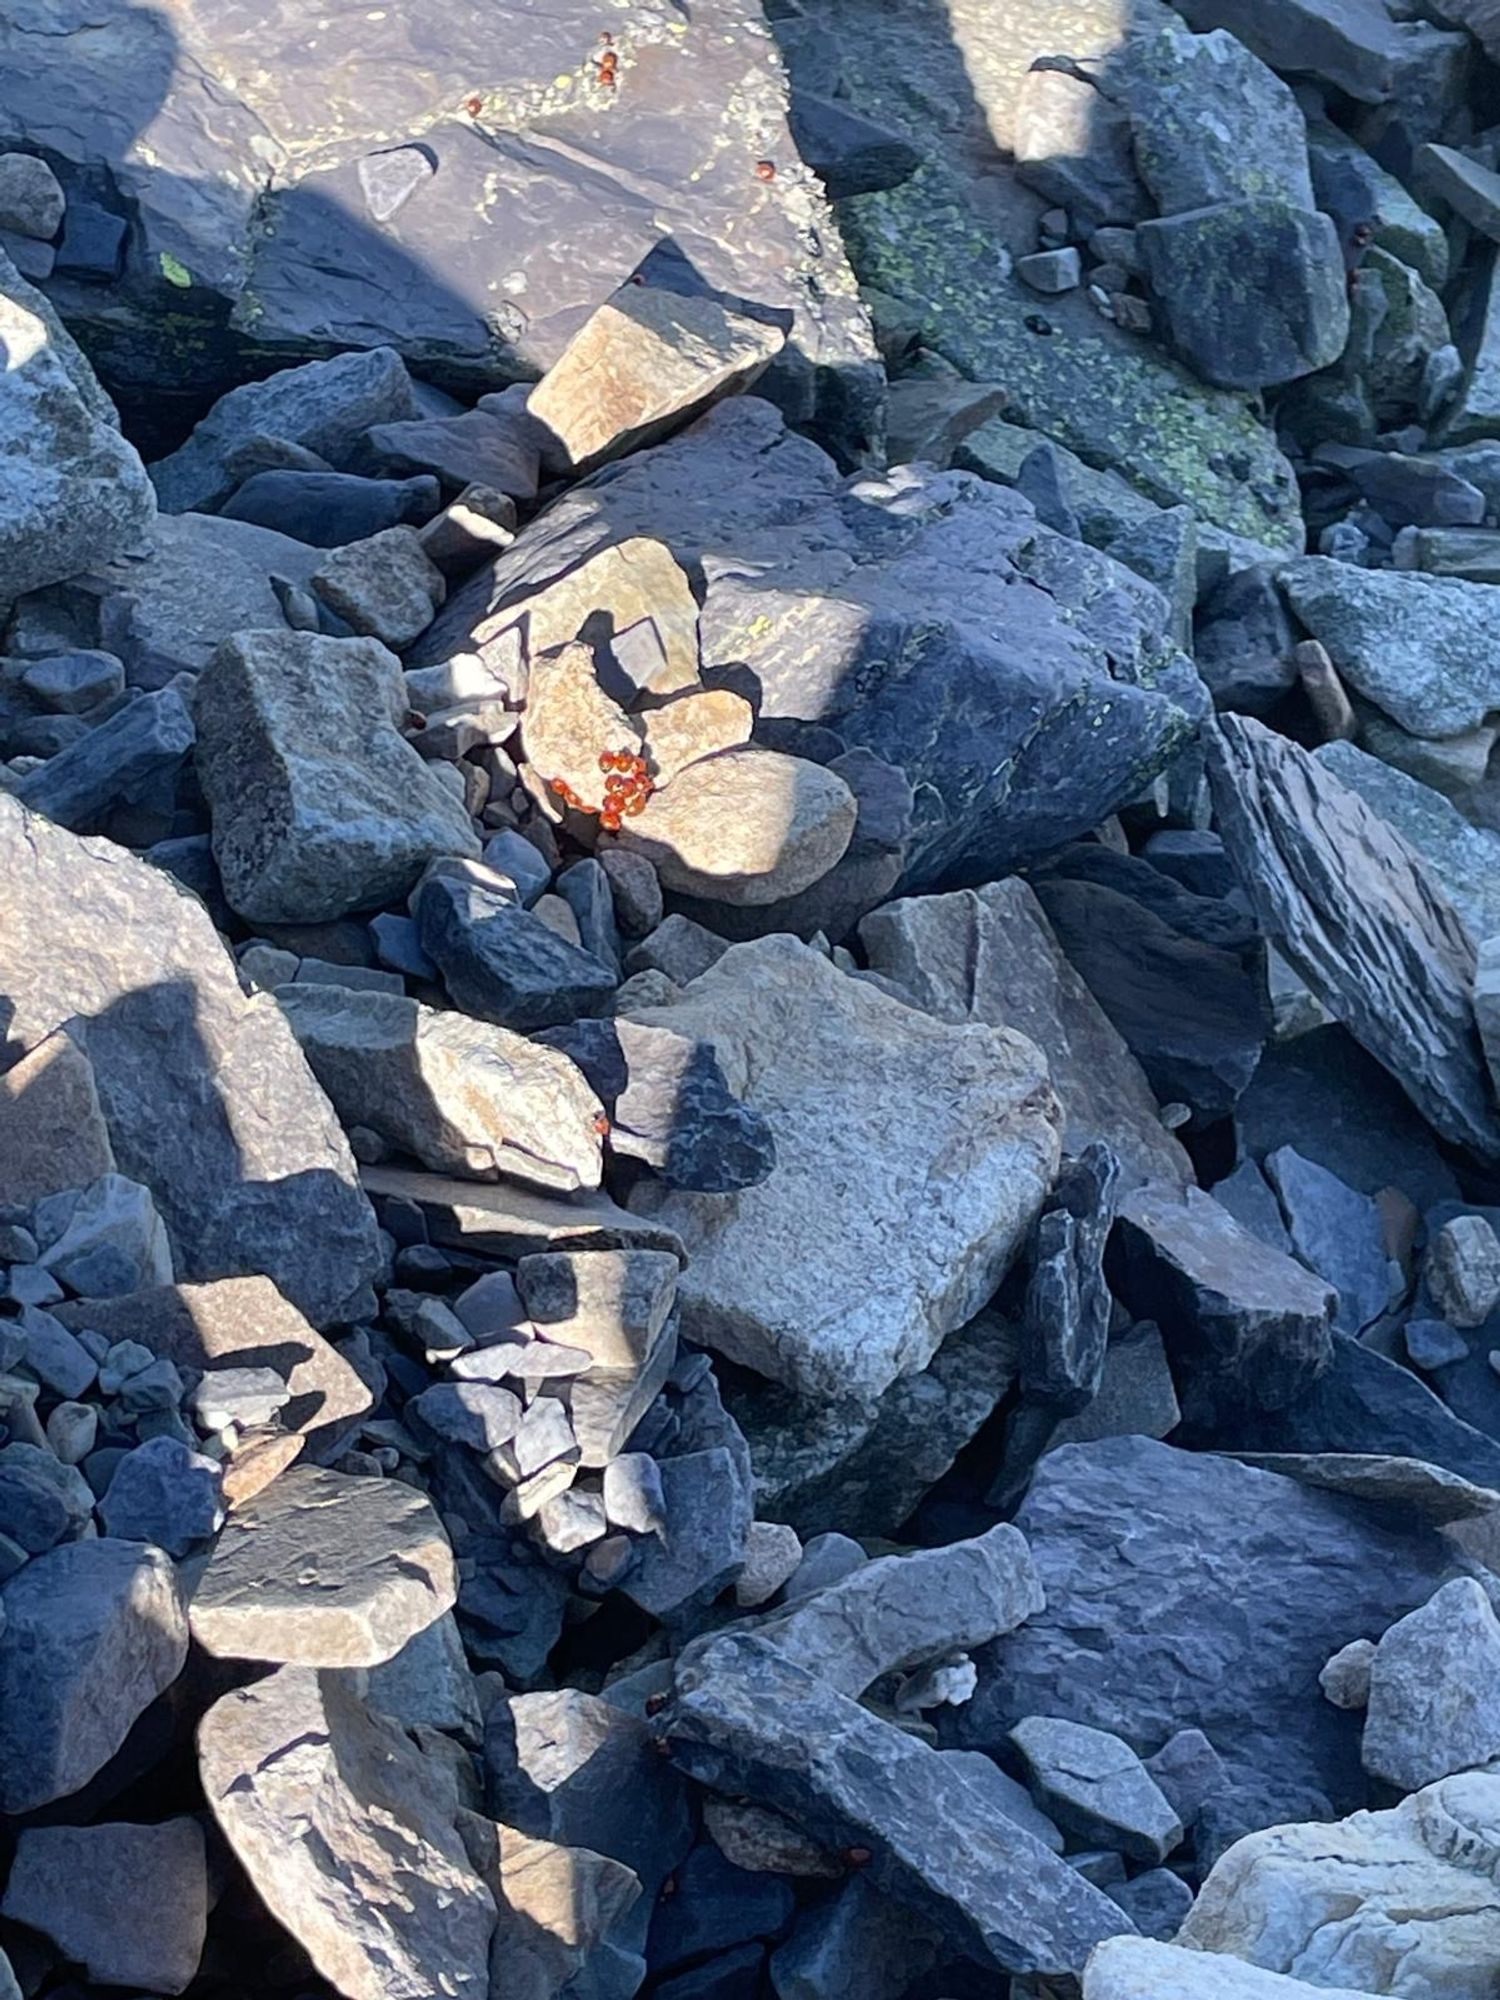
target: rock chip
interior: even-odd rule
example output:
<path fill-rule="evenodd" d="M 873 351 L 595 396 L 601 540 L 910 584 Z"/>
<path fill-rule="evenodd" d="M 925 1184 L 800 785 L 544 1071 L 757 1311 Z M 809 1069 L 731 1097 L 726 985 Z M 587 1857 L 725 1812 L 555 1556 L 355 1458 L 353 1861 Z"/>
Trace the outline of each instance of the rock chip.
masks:
<path fill-rule="evenodd" d="M 412 1636 L 452 1607 L 457 1589 L 452 1552 L 429 1501 L 403 1482 L 342 1474 L 316 1467 L 297 1465 L 232 1514 L 198 1583 L 191 1608 L 193 1637 L 218 1657 L 286 1662 L 301 1666 L 374 1666 L 395 1656 Z"/>
<path fill-rule="evenodd" d="M 307 923 L 398 899 L 410 889 L 425 863 L 440 855 L 478 856 L 479 847 L 462 806 L 397 732 L 408 710 L 398 661 L 374 640 L 333 640 L 312 633 L 255 633 L 230 640 L 219 650 L 200 681 L 196 703 L 199 772 L 213 818 L 214 853 L 230 902 L 251 921 Z"/>
<path fill-rule="evenodd" d="M 640 1185 L 631 1202 L 681 1234 L 692 1260 L 680 1290 L 688 1336 L 817 1398 L 870 1397 L 922 1364 L 994 1289 L 1036 1211 L 1057 1163 L 1059 1117 L 1039 1051 L 1008 1030 L 936 1023 L 837 970 L 816 952 L 787 937 L 734 946 L 675 1003 L 637 1017 L 711 1043 L 731 1089 L 767 1120 L 779 1162 L 768 1179 L 732 1200 Z M 880 1127 L 901 1134 L 896 1152 L 872 1161 L 861 1137 L 860 1092 L 876 1089 Z M 829 1244 L 841 1244 L 858 1279 L 835 1280 L 828 1267 Z M 839 1188 L 858 1189 L 858 1198 L 840 1203 Z"/>
<path fill-rule="evenodd" d="M 273 1000 L 246 998 L 202 904 L 159 871 L 104 841 L 78 839 L 0 796 L 0 980 L 13 1010 L 6 1033 L 28 1050 L 66 1023 L 86 1049 L 119 1171 L 150 1188 L 170 1235 L 179 1276 L 197 1280 L 250 1269 L 264 1273 L 317 1322 L 333 1319 L 376 1269 L 375 1228 L 343 1136 Z M 37 950 L 37 939 L 69 939 L 69 950 Z"/>
<path fill-rule="evenodd" d="M 1184 1830 L 1175 1812 L 1129 1745 L 1107 1732 L 1052 1717 L 1038 1715 L 1025 1718 L 1010 1731 L 1010 1740 L 1028 1764 L 1033 1795 L 1044 1813 L 1080 1839 L 1155 1865 L 1180 1843 Z"/>
<path fill-rule="evenodd" d="M 487 1953 L 496 1918 L 494 1897 L 472 1868 L 454 1823 L 457 1803 L 451 1776 L 417 1750 L 401 1727 L 366 1708 L 344 1675 L 288 1665 L 264 1680 L 222 1696 L 204 1715 L 198 1730 L 199 1764 L 208 1805 L 263 1903 L 303 1947 L 318 1970 L 348 2000 L 393 2000 L 440 1993 L 457 2000 L 481 2000 L 487 1989 Z"/>
<path fill-rule="evenodd" d="M 203 1832 L 196 1819 L 182 1816 L 151 1825 L 119 1823 L 35 1827 L 21 1833 L 0 1911 L 50 1938 L 64 1958 L 83 1966 L 92 1981 L 167 1995 L 181 1994 L 197 1973 L 207 1932 L 208 1885 Z"/>
<path fill-rule="evenodd" d="M 112 1758 L 143 1711 L 178 1677 L 188 1654 L 188 1626 L 181 1588 L 170 1560 L 156 1548 L 103 1538 L 72 1543 L 36 1557 L 0 1589 L 5 1617 L 0 1632 L 0 1811 L 22 1814 L 78 1791 Z"/>

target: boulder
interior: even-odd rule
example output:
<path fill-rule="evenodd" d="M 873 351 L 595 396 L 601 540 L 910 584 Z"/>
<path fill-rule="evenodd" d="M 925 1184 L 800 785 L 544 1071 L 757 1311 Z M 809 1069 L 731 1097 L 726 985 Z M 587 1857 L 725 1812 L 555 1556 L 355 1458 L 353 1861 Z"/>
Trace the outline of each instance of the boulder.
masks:
<path fill-rule="evenodd" d="M 1332 11 L 1320 0 L 1185 0 L 1179 11 L 1194 29 L 1226 29 L 1274 69 L 1307 74 L 1365 104 L 1378 104 L 1390 97 L 1432 32 L 1424 23 L 1394 19 L 1384 5 L 1358 0 Z M 1440 13 L 1473 4 L 1473 0 L 1444 0 Z"/>
<path fill-rule="evenodd" d="M 504 1174 L 535 1185 L 566 1190 L 598 1187 L 600 1175 L 599 1101 L 567 1056 L 502 1028 L 455 1012 L 438 1011 L 394 994 L 360 993 L 336 986 L 294 985 L 277 989 L 278 1002 L 346 1129 L 362 1125 L 437 1172 L 491 1180 Z"/>
<path fill-rule="evenodd" d="M 1500 1627 L 1483 1586 L 1473 1577 L 1461 1577 L 1443 1585 L 1430 1600 L 1387 1628 L 1371 1658 L 1362 1757 L 1372 1775 L 1407 1792 L 1500 1756 L 1500 1705 L 1496 1693 L 1500 1659 Z"/>
<path fill-rule="evenodd" d="M 73 1542 L 35 1557 L 0 1589 L 0 1811 L 23 1814 L 78 1791 L 109 1761 L 148 1706 L 176 1680 L 188 1655 L 188 1625 L 181 1586 L 171 1562 L 158 1548 L 102 1538 Z"/>
<path fill-rule="evenodd" d="M 1341 1985 L 1333 1987 L 1263 1970 L 1228 1954 L 1207 1958 L 1194 1949 L 1140 1937 L 1121 1936 L 1103 1941 L 1091 1955 L 1084 1973 L 1083 2000 L 1206 2000 L 1210 1991 L 1214 2000 L 1370 2000 L 1370 1992 Z"/>
<path fill-rule="evenodd" d="M 206 1935 L 209 1896 L 203 1830 L 195 1819 L 181 1816 L 152 1825 L 117 1823 L 34 1827 L 20 1834 L 0 1913 L 50 1938 L 65 1959 L 83 1966 L 92 1981 L 164 1995 L 181 1994 L 197 1973 Z"/>
<path fill-rule="evenodd" d="M 487 1952 L 497 1917 L 493 1895 L 472 1867 L 454 1823 L 458 1804 L 451 1773 L 418 1751 L 400 1726 L 367 1709 L 345 1675 L 289 1665 L 259 1682 L 222 1696 L 204 1715 L 198 1729 L 199 1766 L 208 1806 L 261 1901 L 307 1952 L 315 1967 L 346 2000 L 394 2000 L 394 1996 L 442 1993 L 454 2000 L 481 2000 L 487 1990 Z"/>
<path fill-rule="evenodd" d="M 929 1360 L 945 1335 L 964 1322 L 994 1290 L 1038 1208 L 1057 1164 L 1059 1115 L 1038 1050 L 1009 1030 L 934 1022 L 848 975 L 791 938 L 773 937 L 732 948 L 675 1002 L 635 1017 L 711 1043 L 731 1089 L 765 1119 L 776 1146 L 777 1168 L 731 1202 L 642 1183 L 631 1205 L 679 1233 L 691 1258 L 679 1292 L 687 1336 L 819 1400 L 870 1398 Z M 876 1166 L 863 1141 L 873 1122 L 900 1138 Z M 848 1261 L 847 1277 L 837 1276 L 828 1259 L 835 1250 Z M 862 1091 L 877 1095 L 868 1116 L 858 1108 Z"/>
<path fill-rule="evenodd" d="M 351 1476 L 311 1466 L 297 1466 L 233 1512 L 197 1584 L 191 1609 L 193 1637 L 215 1656 L 327 1667 L 373 1666 L 392 1658 L 411 1638 L 453 1606 L 457 1585 L 449 1543 L 427 1498 L 401 1481 Z"/>
<path fill-rule="evenodd" d="M 28 1051 L 66 1023 L 87 1053 L 119 1172 L 149 1187 L 168 1230 L 178 1277 L 195 1281 L 252 1271 L 263 1273 L 315 1323 L 326 1323 L 359 1298 L 378 1261 L 373 1217 L 354 1180 L 354 1164 L 343 1135 L 273 999 L 246 997 L 203 905 L 167 875 L 103 840 L 80 840 L 0 795 L 0 986 L 10 1002 L 9 1041 Z"/>
<path fill-rule="evenodd" d="M 398 733 L 408 709 L 398 661 L 376 640 L 332 640 L 315 634 L 257 632 L 225 642 L 203 675 L 197 693 L 198 769 L 213 820 L 214 853 L 230 903 L 251 921 L 309 922 L 342 916 L 405 896 L 426 863 L 439 855 L 477 856 L 480 848 L 463 807 Z"/>

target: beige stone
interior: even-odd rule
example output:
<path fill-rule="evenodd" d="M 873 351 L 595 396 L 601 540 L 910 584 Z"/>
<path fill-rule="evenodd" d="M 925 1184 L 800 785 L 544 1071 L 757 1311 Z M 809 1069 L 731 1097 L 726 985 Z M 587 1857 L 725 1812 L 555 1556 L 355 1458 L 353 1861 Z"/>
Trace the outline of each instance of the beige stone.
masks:
<path fill-rule="evenodd" d="M 50 1194 L 85 1186 L 117 1168 L 88 1057 L 64 1028 L 57 1029 L 0 1076 L 0 1202 L 28 1206 Z"/>
<path fill-rule="evenodd" d="M 525 754 L 536 774 L 555 790 L 560 779 L 588 808 L 601 809 L 606 795 L 606 775 L 599 765 L 600 754 L 627 750 L 639 755 L 641 747 L 640 723 L 627 715 L 599 683 L 591 647 L 582 643 L 570 643 L 532 660 L 522 738 Z"/>
<path fill-rule="evenodd" d="M 688 766 L 704 758 L 749 743 L 754 724 L 754 712 L 748 700 L 728 689 L 702 689 L 689 691 L 660 708 L 649 711 L 642 717 L 655 786 L 665 788 Z"/>

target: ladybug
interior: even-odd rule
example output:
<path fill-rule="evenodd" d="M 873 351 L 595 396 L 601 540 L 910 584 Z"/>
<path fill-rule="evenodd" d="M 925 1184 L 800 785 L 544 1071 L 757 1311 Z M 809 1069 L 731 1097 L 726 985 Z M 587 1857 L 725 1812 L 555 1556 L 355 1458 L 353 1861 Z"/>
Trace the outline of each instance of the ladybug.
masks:
<path fill-rule="evenodd" d="M 862 1868 L 868 1865 L 873 1858 L 871 1850 L 864 1846 L 851 1846 L 843 1850 L 843 1858 L 847 1865 L 854 1868 Z"/>
<path fill-rule="evenodd" d="M 607 1115 L 602 1112 L 593 1117 L 592 1123 L 595 1133 L 602 1138 L 608 1135 L 611 1129 L 610 1121 Z"/>
<path fill-rule="evenodd" d="M 613 89 L 616 83 L 618 67 L 618 55 L 611 49 L 606 49 L 598 62 L 596 73 L 596 80 L 599 85 L 607 89 Z"/>
<path fill-rule="evenodd" d="M 483 109 L 483 97 L 476 93 L 464 99 L 463 108 L 470 116 L 478 117 Z"/>
<path fill-rule="evenodd" d="M 664 1693 L 657 1693 L 648 1697 L 644 1705 L 645 1714 L 649 1717 L 653 1717 L 664 1709 L 667 1705 L 669 1697 Z"/>
<path fill-rule="evenodd" d="M 754 168 L 755 177 L 764 182 L 770 182 L 776 178 L 776 168 L 774 162 L 766 159 L 756 161 Z"/>

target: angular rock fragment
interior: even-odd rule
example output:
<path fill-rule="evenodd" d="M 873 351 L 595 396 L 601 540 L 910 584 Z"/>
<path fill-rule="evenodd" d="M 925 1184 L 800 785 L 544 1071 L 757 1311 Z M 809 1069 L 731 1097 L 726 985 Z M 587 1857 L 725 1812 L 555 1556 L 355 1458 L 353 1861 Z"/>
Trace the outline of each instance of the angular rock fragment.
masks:
<path fill-rule="evenodd" d="M 636 1017 L 712 1043 L 730 1087 L 767 1120 L 778 1152 L 776 1171 L 733 1201 L 640 1185 L 632 1205 L 681 1233 L 691 1260 L 680 1291 L 687 1335 L 818 1399 L 870 1397 L 922 1364 L 993 1290 L 1038 1207 L 1057 1160 L 1057 1109 L 1034 1045 L 1004 1030 L 935 1023 L 853 979 L 790 937 L 774 937 L 734 947 L 674 1004 Z M 894 1155 L 874 1162 L 864 1146 L 859 1094 L 874 1089 L 881 1126 L 901 1135 Z M 858 1279 L 836 1280 L 828 1265 L 828 1244 L 842 1243 Z M 913 1216 L 912 1190 L 924 1189 L 923 1210 Z"/>
<path fill-rule="evenodd" d="M 273 1001 L 246 999 L 203 905 L 164 874 L 106 842 L 77 839 L 0 795 L 0 986 L 12 1006 L 7 1038 L 29 1050 L 64 1024 L 83 1040 L 119 1171 L 150 1188 L 170 1235 L 178 1275 L 193 1280 L 252 1270 L 264 1273 L 316 1321 L 331 1321 L 376 1270 L 374 1217 L 354 1183 L 354 1163 L 334 1117 Z M 67 951 L 36 948 L 48 938 L 70 940 Z"/>
<path fill-rule="evenodd" d="M 677 1455 L 661 1462 L 661 1525 L 640 1545 L 635 1563 L 619 1584 L 623 1594 L 653 1616 L 669 1624 L 698 1613 L 738 1577 L 743 1565 L 753 1514 L 753 1496 L 730 1452 L 721 1446 Z"/>
<path fill-rule="evenodd" d="M 367 1688 L 370 1705 L 409 1727 L 424 1726 L 442 1730 L 476 1744 L 482 1739 L 483 1719 L 473 1675 L 468 1665 L 456 1619 L 450 1611 L 411 1637 L 397 1655 L 368 1671 Z"/>
<path fill-rule="evenodd" d="M 332 640 L 311 633 L 247 633 L 222 646 L 200 681 L 196 702 L 199 772 L 213 818 L 214 853 L 230 902 L 253 922 L 310 922 L 393 901 L 409 891 L 425 863 L 440 855 L 478 856 L 479 846 L 462 807 L 397 732 L 408 710 L 398 661 L 374 640 Z"/>
<path fill-rule="evenodd" d="M 1429 1247 L 1424 1276 L 1438 1306 L 1448 1323 L 1460 1329 L 1483 1325 L 1500 1301 L 1500 1243 L 1490 1223 L 1480 1215 L 1461 1215 L 1444 1222 Z"/>
<path fill-rule="evenodd" d="M 491 1180 L 504 1174 L 533 1184 L 567 1190 L 598 1187 L 600 1175 L 599 1101 L 568 1057 L 494 1025 L 397 997 L 328 986 L 281 986 L 276 996 L 305 1054 L 346 1128 L 363 1125 L 436 1171 Z"/>
<path fill-rule="evenodd" d="M 432 621 L 446 594 L 445 578 L 427 556 L 416 529 L 402 524 L 330 551 L 308 582 L 312 592 L 354 631 L 398 650 L 410 645 Z"/>
<path fill-rule="evenodd" d="M 477 485 L 519 501 L 535 497 L 538 471 L 538 440 L 529 433 L 533 427 L 515 424 L 501 413 L 482 407 L 445 417 L 428 417 L 374 425 L 364 436 L 361 455 L 384 471 L 436 474 L 451 492 Z"/>
<path fill-rule="evenodd" d="M 181 1588 L 171 1562 L 157 1548 L 102 1538 L 69 1544 L 34 1558 L 0 1590 L 5 1617 L 0 1632 L 0 1811 L 22 1814 L 72 1794 L 89 1781 L 118 1750 L 141 1713 L 178 1677 L 188 1654 L 188 1626 Z"/>
<path fill-rule="evenodd" d="M 625 1211 L 602 1193 L 566 1201 L 502 1182 L 492 1186 L 382 1166 L 365 1168 L 361 1179 L 372 1194 L 411 1202 L 423 1210 L 432 1242 L 500 1257 L 518 1257 L 534 1251 L 635 1247 L 670 1250 L 681 1262 L 686 1260 L 681 1240 L 671 1228 Z"/>
<path fill-rule="evenodd" d="M 266 1679 L 221 1697 L 204 1715 L 197 1735 L 204 1794 L 219 1826 L 262 1901 L 306 1951 L 319 1971 L 348 2000 L 393 2000 L 441 1993 L 455 2000 L 481 2000 L 488 1987 L 487 1954 L 497 1915 L 492 1894 L 473 1869 L 455 1825 L 456 1800 L 451 1777 L 417 1751 L 400 1727 L 367 1709 L 344 1675 L 288 1665 Z"/>
<path fill-rule="evenodd" d="M 617 1861 L 587 1849 L 531 1838 L 505 1825 L 461 1811 L 457 1826 L 477 1871 L 496 1896 L 499 1920 L 490 1946 L 491 1990 L 508 1991 L 521 2000 L 544 2000 L 569 1990 L 600 1993 L 602 2000 L 627 1993 L 643 1971 L 642 1962 L 617 1942 L 624 1921 L 639 1899 L 642 1886 L 632 1870 Z"/>
<path fill-rule="evenodd" d="M 393 526 L 424 523 L 439 510 L 439 490 L 435 479 L 379 480 L 346 473 L 267 468 L 248 477 L 225 506 L 221 517 L 252 521 L 320 548 L 333 549 L 363 540 Z"/>
<path fill-rule="evenodd" d="M 91 1183 L 117 1167 L 89 1061 L 79 1042 L 61 1028 L 44 1038 L 0 1075 L 0 1202 L 25 1208 L 45 1196 Z"/>
<path fill-rule="evenodd" d="M 710 297 L 681 295 L 648 286 L 624 287 L 595 312 L 527 400 L 527 412 L 549 434 L 545 453 L 558 469 L 582 471 L 651 443 L 720 397 L 747 388 L 778 353 L 786 340 L 781 328 L 732 312 Z"/>
<path fill-rule="evenodd" d="M 533 911 L 482 885 L 452 877 L 438 877 L 423 884 L 417 916 L 421 946 L 439 969 L 451 998 L 468 1014 L 523 1033 L 604 1011 L 617 986 L 614 969 L 556 934 Z"/>
<path fill-rule="evenodd" d="M 1298 747 L 1250 720 L 1226 715 L 1209 743 L 1209 769 L 1226 843 L 1267 936 L 1349 1031 L 1388 1069 L 1439 1133 L 1486 1156 L 1500 1152 L 1500 1138 L 1473 1016 L 1474 953 L 1464 928 L 1419 856 L 1398 834 Z"/>
<path fill-rule="evenodd" d="M 206 1650 L 221 1657 L 332 1667 L 374 1666 L 395 1656 L 412 1636 L 452 1607 L 457 1589 L 451 1549 L 429 1501 L 403 1482 L 341 1474 L 316 1467 L 296 1466 L 231 1516 L 197 1585 L 191 1609 L 193 1637 Z"/>
<path fill-rule="evenodd" d="M 1181 1841 L 1184 1830 L 1177 1815 L 1129 1745 L 1109 1733 L 1053 1717 L 1038 1715 L 1025 1718 L 1010 1731 L 1010 1740 L 1028 1764 L 1033 1795 L 1050 1818 L 1082 1840 L 1153 1864 L 1161 1862 Z"/>
<path fill-rule="evenodd" d="M 65 1959 L 82 1965 L 92 1981 L 167 1995 L 181 1994 L 197 1973 L 206 1935 L 208 1888 L 203 1832 L 196 1820 L 184 1816 L 149 1825 L 118 1823 L 35 1827 L 21 1834 L 0 1911 L 50 1938 Z"/>
<path fill-rule="evenodd" d="M 219 1465 L 169 1435 L 150 1437 L 122 1457 L 98 1506 L 105 1533 L 122 1540 L 153 1544 L 178 1559 L 190 1553 L 196 1544 L 210 1538 L 223 1521 Z"/>
<path fill-rule="evenodd" d="M 181 769 L 194 744 L 194 727 L 180 692 L 172 686 L 128 703 L 35 770 L 15 788 L 16 795 L 30 809 L 77 833 L 97 833 L 118 808 L 154 802 L 164 794 L 169 804 Z"/>
<path fill-rule="evenodd" d="M 658 1250 L 598 1250 L 585 1255 L 559 1252 L 523 1257 L 517 1265 L 516 1282 L 530 1322 L 546 1340 L 587 1353 L 590 1365 L 574 1381 L 571 1398 L 574 1426 L 584 1466 L 604 1466 L 622 1446 L 665 1381 L 676 1353 L 675 1330 L 669 1323 L 679 1275 L 676 1258 Z"/>
<path fill-rule="evenodd" d="M 1392 1282 L 1382 1216 L 1374 1201 L 1356 1191 L 1288 1145 L 1266 1155 L 1265 1171 L 1279 1198 L 1293 1253 L 1310 1270 L 1333 1286 L 1338 1298 L 1333 1323 L 1345 1334 L 1356 1335 L 1379 1318 L 1391 1301 Z"/>
<path fill-rule="evenodd" d="M 148 1286 L 170 1284 L 174 1276 L 170 1244 L 148 1187 L 118 1174 L 107 1174 L 86 1187 L 45 1197 L 33 1210 L 32 1221 L 42 1265 L 73 1293 L 93 1297 L 114 1297 Z"/>
<path fill-rule="evenodd" d="M 1091 1955 L 1084 1972 L 1083 2000 L 1206 2000 L 1205 1979 L 1210 1980 L 1213 2000 L 1370 2000 L 1369 1990 L 1316 1983 L 1261 1969 L 1229 1954 L 1205 1957 L 1201 1951 L 1143 1937 L 1123 1936 L 1104 1940 Z"/>
<path fill-rule="evenodd" d="M 1472 1577 L 1461 1577 L 1443 1585 L 1428 1602 L 1388 1627 L 1371 1658 L 1362 1757 L 1368 1772 L 1405 1792 L 1413 1792 L 1454 1772 L 1489 1763 L 1500 1754 L 1500 1626 L 1482 1585 Z"/>

